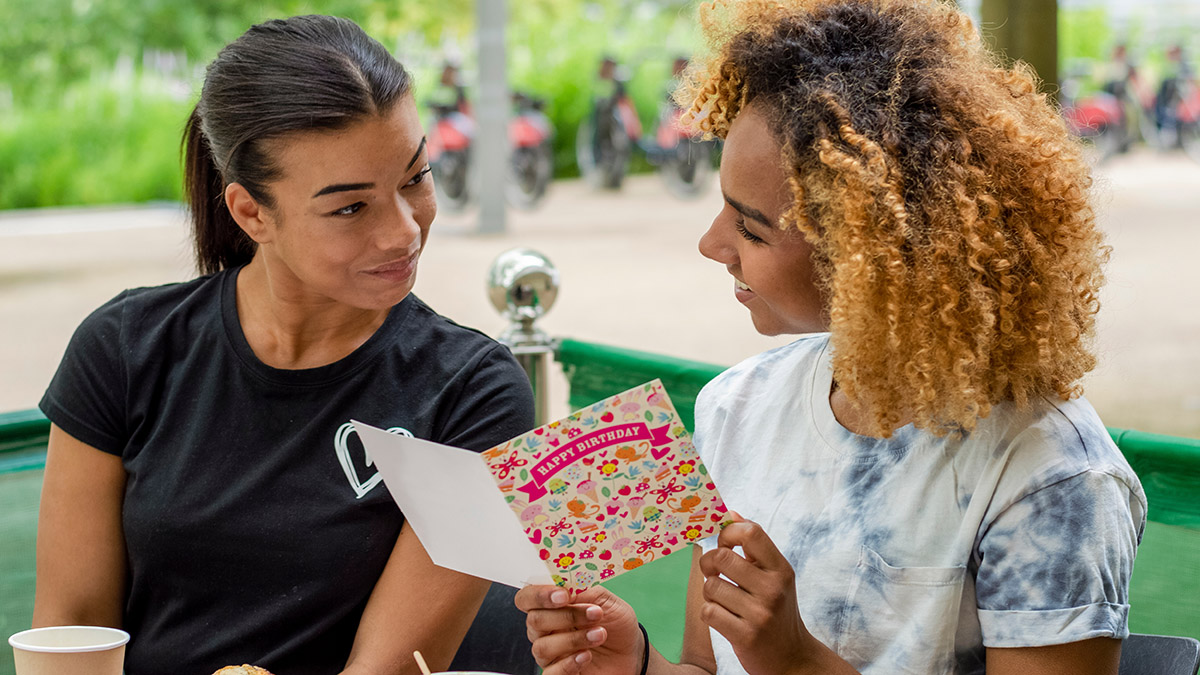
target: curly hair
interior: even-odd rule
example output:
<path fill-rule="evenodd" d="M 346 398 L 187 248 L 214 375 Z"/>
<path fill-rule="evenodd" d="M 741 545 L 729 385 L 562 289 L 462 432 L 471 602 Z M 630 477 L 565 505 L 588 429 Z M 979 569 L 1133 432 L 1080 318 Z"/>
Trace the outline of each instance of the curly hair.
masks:
<path fill-rule="evenodd" d="M 792 200 L 778 227 L 796 227 L 814 247 L 814 267 L 827 296 L 835 381 L 866 414 L 872 435 L 886 437 L 905 419 L 939 435 L 968 432 L 1000 402 L 1010 401 L 1024 409 L 1034 397 L 1080 395 L 1079 379 L 1096 364 L 1090 349 L 1107 253 L 1090 204 L 1091 173 L 1081 148 L 1027 66 L 1004 67 L 983 45 L 970 19 L 951 5 L 935 0 L 719 0 L 702 6 L 700 18 L 712 55 L 694 62 L 675 95 L 693 128 L 723 138 L 739 112 L 752 102 L 779 141 Z"/>

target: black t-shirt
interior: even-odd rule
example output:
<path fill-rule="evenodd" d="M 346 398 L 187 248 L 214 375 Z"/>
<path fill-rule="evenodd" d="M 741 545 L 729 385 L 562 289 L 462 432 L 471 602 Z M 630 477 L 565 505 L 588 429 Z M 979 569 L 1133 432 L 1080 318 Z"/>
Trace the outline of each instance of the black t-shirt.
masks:
<path fill-rule="evenodd" d="M 133 635 L 126 654 L 127 675 L 208 675 L 223 665 L 254 663 L 282 675 L 331 674 L 344 667 L 364 606 L 392 550 L 403 519 L 349 423 L 352 418 L 399 433 L 479 451 L 527 431 L 533 424 L 532 396 L 526 376 L 507 349 L 482 334 L 452 323 L 411 295 L 392 308 L 382 327 L 361 347 L 335 364 L 304 370 L 277 370 L 256 359 L 237 321 L 235 269 L 185 283 L 126 291 L 94 312 L 78 328 L 40 406 L 48 418 L 73 437 L 104 452 L 119 455 L 128 474 L 122 515 L 129 573 L 123 626 Z"/>

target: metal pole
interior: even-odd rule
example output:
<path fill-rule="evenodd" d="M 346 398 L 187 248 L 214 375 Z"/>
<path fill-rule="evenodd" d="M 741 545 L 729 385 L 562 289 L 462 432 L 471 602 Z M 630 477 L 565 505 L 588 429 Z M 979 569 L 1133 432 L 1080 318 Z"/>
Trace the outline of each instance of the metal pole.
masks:
<path fill-rule="evenodd" d="M 497 339 L 508 347 L 528 376 L 534 394 L 536 427 L 549 421 L 548 374 L 556 342 L 536 326 L 536 322 L 553 306 L 560 286 L 559 274 L 550 261 L 543 255 L 531 249 L 515 248 L 501 253 L 493 262 L 487 274 L 487 292 L 490 302 L 511 323 Z"/>
<path fill-rule="evenodd" d="M 518 362 L 525 371 L 530 381 L 534 396 L 535 414 L 535 427 L 540 426 L 549 422 L 548 371 L 551 356 L 554 350 L 552 343 L 521 346 L 510 346 L 511 351 Z"/>
<path fill-rule="evenodd" d="M 475 111 L 478 128 L 473 159 L 480 206 L 477 233 L 501 233 L 505 231 L 507 214 L 504 193 L 507 169 L 508 143 L 507 129 L 510 104 L 506 73 L 505 25 L 507 12 L 506 0 L 476 0 L 479 91 L 478 105 Z"/>

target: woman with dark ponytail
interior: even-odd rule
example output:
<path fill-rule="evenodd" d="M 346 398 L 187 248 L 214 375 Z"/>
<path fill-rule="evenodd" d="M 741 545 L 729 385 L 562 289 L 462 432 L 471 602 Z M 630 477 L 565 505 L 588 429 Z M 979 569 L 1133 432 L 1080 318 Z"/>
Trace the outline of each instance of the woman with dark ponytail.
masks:
<path fill-rule="evenodd" d="M 228 664 L 251 662 L 282 675 L 418 672 L 412 654 L 419 649 L 434 669 L 446 669 L 488 588 L 485 582 L 434 566 L 390 497 L 349 423 L 354 418 L 403 434 L 482 451 L 532 426 L 532 396 L 523 373 L 504 346 L 439 316 L 412 294 L 418 262 L 436 211 L 424 139 L 406 70 L 382 47 L 349 20 L 307 15 L 257 25 L 223 49 L 211 65 L 184 136 L 187 192 L 199 278 L 188 282 L 126 291 L 93 313 L 78 329 L 40 406 L 53 423 L 40 513 L 35 625 L 95 624 L 122 627 L 132 634 L 124 663 L 127 675 L 174 673 L 204 675 Z"/>

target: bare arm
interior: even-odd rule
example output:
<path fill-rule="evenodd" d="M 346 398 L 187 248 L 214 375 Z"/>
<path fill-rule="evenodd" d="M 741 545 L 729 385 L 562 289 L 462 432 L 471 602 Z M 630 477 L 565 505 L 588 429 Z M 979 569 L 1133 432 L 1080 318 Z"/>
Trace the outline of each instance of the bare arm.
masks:
<path fill-rule="evenodd" d="M 121 627 L 126 580 L 126 554 L 121 517 L 126 475 L 120 457 L 100 451 L 70 436 L 56 425 L 52 424 L 40 503 L 36 552 L 36 584 L 33 626 L 66 625 L 94 625 Z"/>
<path fill-rule="evenodd" d="M 796 675 L 816 675 L 851 674 L 858 672 L 832 650 L 817 640 L 805 628 L 797 610 L 793 570 L 758 524 L 735 517 L 738 521 L 726 527 L 719 536 L 719 547 L 700 558 L 704 590 L 700 618 L 730 640 L 743 666 L 751 675 L 785 673 Z M 1054 646 L 986 650 L 988 675 L 1116 675 L 1121 644 L 1119 640 L 1101 638 Z M 732 549 L 742 547 L 744 558 Z"/>
<path fill-rule="evenodd" d="M 441 671 L 448 668 L 489 587 L 488 581 L 435 566 L 409 525 L 405 523 L 386 566 L 371 595 L 362 617 L 344 674 L 349 675 L 418 674 L 419 669 L 412 655 L 418 649 L 432 670 Z"/>
<path fill-rule="evenodd" d="M 663 675 L 670 673 L 697 675 L 708 675 L 716 673 L 716 665 L 708 626 L 701 617 L 701 611 L 704 604 L 703 591 L 705 579 L 699 565 L 701 550 L 700 545 L 693 545 L 692 550 L 692 562 L 689 579 L 685 613 L 683 645 L 679 665 L 672 664 L 655 649 L 650 649 L 650 661 L 647 671 L 648 675 Z"/>
<path fill-rule="evenodd" d="M 989 675 L 1117 675 L 1121 645 L 1121 640 L 1106 638 L 1096 638 L 1067 644 L 1039 647 L 1009 648 L 987 648 L 986 653 L 986 670 Z"/>

